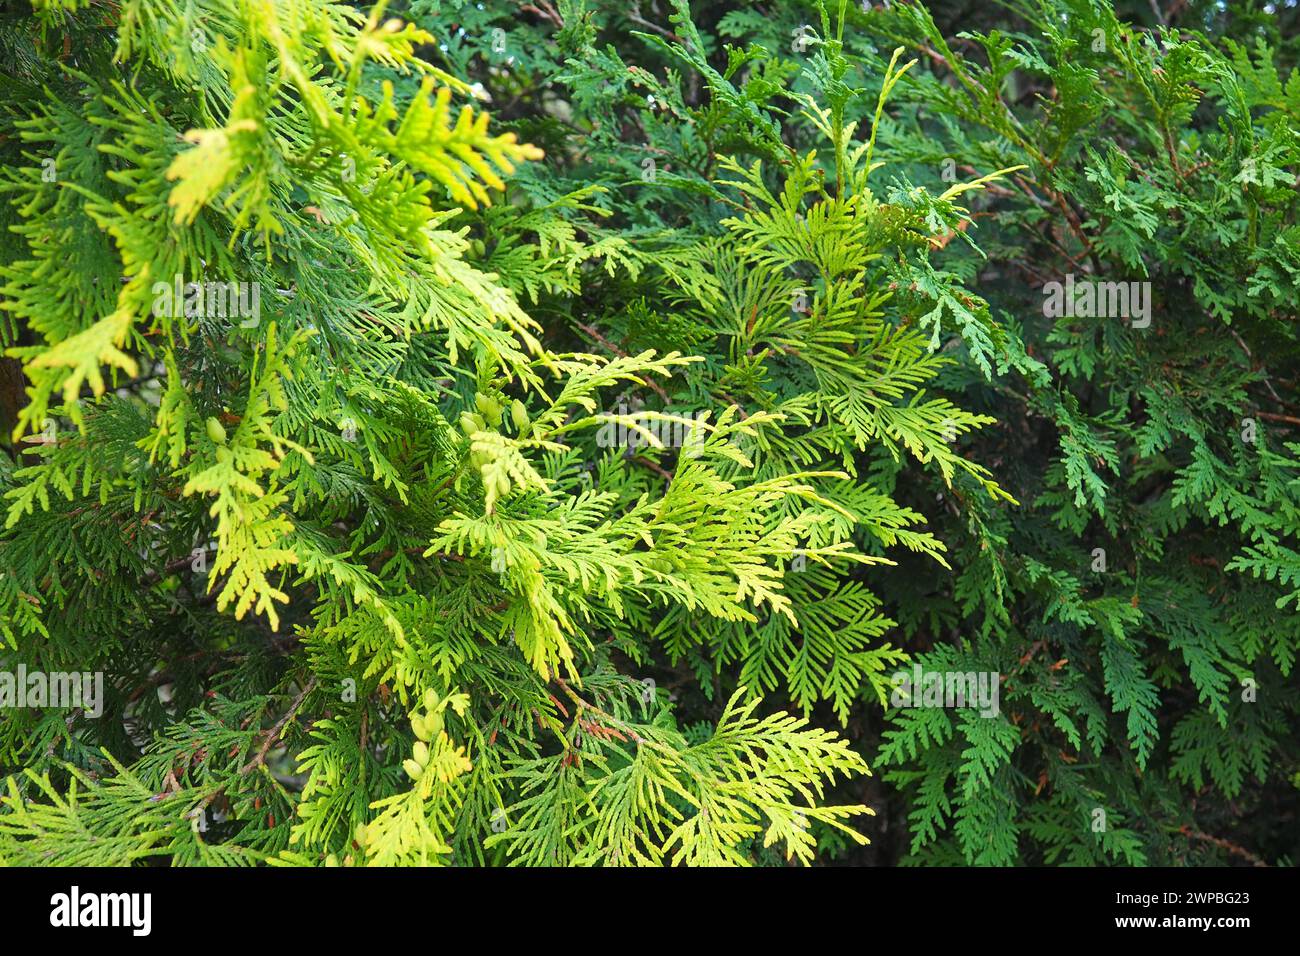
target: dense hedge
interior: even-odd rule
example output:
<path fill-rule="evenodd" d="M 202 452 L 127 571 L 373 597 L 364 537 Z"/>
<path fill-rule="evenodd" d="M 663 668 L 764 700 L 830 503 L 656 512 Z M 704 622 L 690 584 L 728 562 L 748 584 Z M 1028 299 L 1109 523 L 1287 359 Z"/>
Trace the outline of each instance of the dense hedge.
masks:
<path fill-rule="evenodd" d="M 755 864 L 1290 864 L 1296 852 L 1300 618 L 1300 196 L 1300 77 L 1294 72 L 1297 8 L 1283 4 L 1016 0 L 1010 3 L 674 2 L 412 0 L 371 9 L 323 0 L 48 1 L 0 24 L 0 347 L 0 486 L 7 514 L 0 557 L 0 863 Z"/>

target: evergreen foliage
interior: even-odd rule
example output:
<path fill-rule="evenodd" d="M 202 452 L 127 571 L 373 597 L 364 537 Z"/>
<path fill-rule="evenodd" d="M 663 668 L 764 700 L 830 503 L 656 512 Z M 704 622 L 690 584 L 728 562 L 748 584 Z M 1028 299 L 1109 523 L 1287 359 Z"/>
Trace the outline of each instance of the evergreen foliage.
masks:
<path fill-rule="evenodd" d="M 1107 0 L 1017 0 L 994 12 L 933 3 L 778 0 L 721 4 L 416 0 L 361 7 L 330 0 L 46 1 L 0 25 L 6 100 L 0 110 L 0 418 L 9 446 L 0 455 L 0 673 L 103 674 L 98 707 L 44 698 L 9 707 L 0 684 L 0 863 L 23 865 L 773 865 L 827 861 L 965 865 L 1291 863 L 1299 770 L 1296 655 L 1300 639 L 1300 456 L 1296 316 L 1300 292 L 1300 94 L 1286 10 L 1265 16 L 1249 4 L 1113 5 Z M 898 674 L 994 675 L 993 708 L 900 694 Z M 1050 289 L 1067 280 L 1095 297 L 1052 309 Z"/>

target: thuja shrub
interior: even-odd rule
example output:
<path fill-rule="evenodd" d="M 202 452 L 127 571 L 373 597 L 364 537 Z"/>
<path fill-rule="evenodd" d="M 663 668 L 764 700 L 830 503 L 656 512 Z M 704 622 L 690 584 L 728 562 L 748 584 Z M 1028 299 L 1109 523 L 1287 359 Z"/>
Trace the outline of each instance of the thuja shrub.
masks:
<path fill-rule="evenodd" d="M 944 437 L 990 423 L 925 389 L 945 360 L 892 303 L 898 270 L 922 265 L 929 238 L 966 220 L 959 186 L 892 204 L 873 192 L 875 121 L 906 67 L 895 58 L 876 91 L 834 82 L 849 66 L 834 50 L 814 68 L 826 95 L 785 94 L 821 139 L 821 152 L 785 142 L 772 103 L 750 109 L 762 150 L 710 158 L 709 201 L 690 228 L 647 229 L 620 216 L 598 183 L 566 191 L 540 173 L 518 191 L 507 182 L 544 150 L 492 125 L 478 105 L 505 94 L 429 62 L 438 39 L 417 23 L 334 3 L 46 4 L 5 28 L 19 97 L 6 105 L 5 343 L 24 380 L 2 478 L 6 508 L 0 587 L 7 686 L 0 855 L 8 863 L 306 863 L 720 864 L 813 859 L 818 844 L 863 844 L 862 749 L 810 716 L 824 700 L 843 721 L 858 702 L 885 699 L 884 670 L 903 655 L 881 637 L 893 624 L 859 570 L 887 564 L 901 547 L 943 562 L 943 548 L 890 493 L 887 473 L 909 458 L 1005 498 L 985 469 L 952 452 Z M 639 342 L 624 349 L 591 324 L 591 298 L 640 322 Z M 581 150 L 552 134 L 542 142 L 564 170 Z M 578 15 L 563 43 L 591 49 Z"/>
<path fill-rule="evenodd" d="M 940 710 L 899 710 L 879 755 L 908 797 L 912 850 L 919 859 L 1001 863 L 1180 864 L 1289 862 L 1295 855 L 1297 648 L 1300 643 L 1300 418 L 1296 404 L 1300 138 L 1300 90 L 1287 51 L 1275 52 L 1277 25 L 1195 7 L 1144 30 L 1101 3 L 1026 3 L 1007 26 L 948 41 L 925 7 L 901 4 L 880 19 L 881 31 L 926 53 L 913 103 L 887 141 L 940 179 L 1003 155 L 1028 164 L 977 221 L 989 259 L 981 263 L 951 245 L 946 267 L 969 276 L 1042 369 L 968 385 L 959 401 L 1002 422 L 1009 431 L 989 445 L 978 435 L 962 451 L 991 463 L 1023 508 L 1000 509 L 988 532 L 940 531 L 956 555 L 957 576 L 924 584 L 945 620 L 931 666 L 1005 673 L 1002 734 Z M 984 760 L 979 774 L 961 774 L 972 749 Z"/>
<path fill-rule="evenodd" d="M 794 703 L 836 721 L 886 767 L 884 786 L 868 784 L 877 844 L 849 859 L 919 863 L 1286 863 L 1294 856 L 1296 579 L 1295 330 L 1295 9 L 1248 4 L 1022 3 L 1000 7 L 954 3 L 842 5 L 771 3 L 646 8 L 577 3 L 523 24 L 506 3 L 412 8 L 439 37 L 439 62 L 477 80 L 549 154 L 521 173 L 520 188 L 541 197 L 598 183 L 612 216 L 587 215 L 581 229 L 602 236 L 615 224 L 641 247 L 714 220 L 716 168 L 738 154 L 770 164 L 775 141 L 824 152 L 824 132 L 801 96 L 829 106 L 856 86 L 871 92 L 845 100 L 848 115 L 869 119 L 897 48 L 919 61 L 893 88 L 872 134 L 884 167 L 872 186 L 891 210 L 921 209 L 933 234 L 887 262 L 890 324 L 926 330 L 929 348 L 946 359 L 928 389 L 1000 424 L 968 431 L 947 420 L 941 433 L 963 460 L 988 466 L 1016 502 L 924 461 L 855 450 L 873 484 L 920 517 L 948 557 L 894 551 L 906 573 L 859 569 L 850 577 L 882 597 L 880 638 L 912 659 L 887 658 L 888 702 L 826 675 L 847 670 L 847 655 L 811 628 L 742 630 L 712 647 L 694 631 L 666 648 L 670 668 L 690 667 L 707 697 L 759 676 Z M 716 322 L 692 328 L 652 290 L 611 272 L 568 325 L 592 348 L 655 346 L 669 331 L 720 344 Z M 741 375 L 729 349 L 725 395 L 742 409 L 775 407 L 800 363 L 779 347 L 759 354 L 762 378 Z M 972 200 L 970 219 L 942 220 L 936 199 L 977 177 L 1011 169 Z M 873 387 L 827 387 L 849 407 Z M 689 407 L 708 383 L 659 397 Z M 978 706 L 950 707 L 955 682 Z"/>
<path fill-rule="evenodd" d="M 1294 855 L 1297 604 L 1296 285 L 1296 94 L 1293 9 L 1262 15 L 1249 4 L 1164 6 L 1045 2 L 992 11 L 963 4 L 902 3 L 847 10 L 846 45 L 865 76 L 879 72 L 899 44 L 920 61 L 893 93 L 876 145 L 901 196 L 917 182 L 937 191 L 983 172 L 1024 164 L 973 201 L 972 225 L 942 238 L 929 258 L 988 301 L 994 331 L 982 338 L 979 325 L 944 326 L 933 343 L 959 361 L 938 379 L 956 403 L 999 424 L 956 438 L 961 454 L 990 468 L 1018 504 L 965 494 L 934 508 L 935 487 L 920 481 L 897 491 L 948 547 L 950 568 L 909 559 L 884 592 L 910 660 L 882 735 L 869 713 L 855 731 L 885 768 L 884 813 L 907 816 L 907 838 L 889 853 L 911 863 L 1288 863 Z M 719 11 L 715 31 L 737 46 L 819 55 L 826 34 L 807 5 Z M 944 707 L 953 677 L 970 687 L 999 674 L 997 707 Z"/>
<path fill-rule="evenodd" d="M 1287 862 L 1294 798 L 1300 446 L 1294 444 L 1296 93 L 1277 15 L 1190 3 L 1170 23 L 1158 6 L 1046 0 L 993 13 L 935 4 L 544 4 L 424 2 L 385 5 L 239 0 L 46 4 L 0 27 L 9 96 L 0 121 L 0 263 L 5 529 L 0 538 L 0 862 L 45 864 L 702 865 L 830 861 L 989 864 Z"/>

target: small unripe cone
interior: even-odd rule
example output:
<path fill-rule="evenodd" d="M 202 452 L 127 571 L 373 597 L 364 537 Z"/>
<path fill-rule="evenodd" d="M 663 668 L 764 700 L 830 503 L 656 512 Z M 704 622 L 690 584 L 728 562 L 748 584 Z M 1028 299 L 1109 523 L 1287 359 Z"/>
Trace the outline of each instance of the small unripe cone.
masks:
<path fill-rule="evenodd" d="M 418 738 L 423 741 L 430 741 L 434 735 L 429 731 L 426 720 L 418 714 L 411 718 L 411 722 L 413 730 Z"/>
<path fill-rule="evenodd" d="M 439 700 L 438 696 L 434 690 L 431 688 L 426 690 L 423 700 L 426 710 L 432 711 L 436 710 Z"/>
<path fill-rule="evenodd" d="M 359 845 L 364 846 L 368 836 L 366 825 L 362 823 L 358 823 L 354 829 L 353 835 L 355 842 Z"/>
<path fill-rule="evenodd" d="M 403 768 L 413 780 L 419 780 L 423 773 L 423 769 L 415 760 L 407 758 L 403 763 Z"/>
<path fill-rule="evenodd" d="M 423 741 L 417 740 L 413 747 L 413 757 L 416 763 L 421 767 L 426 766 L 430 755 L 428 745 Z"/>
<path fill-rule="evenodd" d="M 499 426 L 503 412 L 501 405 L 495 398 L 476 392 L 475 399 L 476 408 L 486 421 Z"/>
<path fill-rule="evenodd" d="M 209 439 L 218 445 L 224 445 L 227 439 L 226 429 L 216 417 L 209 417 L 206 422 L 206 431 Z"/>
<path fill-rule="evenodd" d="M 516 398 L 512 403 L 511 408 L 511 416 L 518 432 L 522 435 L 529 426 L 530 422 L 527 410 L 523 403 Z"/>

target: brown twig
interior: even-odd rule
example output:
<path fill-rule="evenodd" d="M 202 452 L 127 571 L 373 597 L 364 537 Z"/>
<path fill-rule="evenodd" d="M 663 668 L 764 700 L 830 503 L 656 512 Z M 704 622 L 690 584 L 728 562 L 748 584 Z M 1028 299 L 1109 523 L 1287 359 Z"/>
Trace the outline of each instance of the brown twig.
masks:
<path fill-rule="evenodd" d="M 648 459 L 637 456 L 628 456 L 628 461 L 646 468 L 654 472 L 670 483 L 674 477 L 673 473 L 668 471 L 656 463 Z"/>
<path fill-rule="evenodd" d="M 1286 422 L 1291 424 L 1300 425 L 1300 417 L 1276 413 L 1261 411 L 1253 413 L 1261 418 L 1278 421 Z"/>
<path fill-rule="evenodd" d="M 583 323 L 577 323 L 579 329 L 593 338 L 596 342 L 609 351 L 623 358 L 629 357 L 629 353 L 610 342 L 592 325 Z M 667 393 L 655 380 L 646 377 L 645 383 L 660 396 L 665 403 L 671 402 Z"/>
<path fill-rule="evenodd" d="M 1259 857 L 1243 847 L 1226 839 L 1201 832 L 1184 825 L 1178 831 L 1185 836 L 1213 844 L 1230 853 L 1246 860 L 1256 867 L 1265 867 L 1269 865 Z"/>
<path fill-rule="evenodd" d="M 274 726 L 268 734 L 257 754 L 246 764 L 240 769 L 239 774 L 244 775 L 256 767 L 263 765 L 272 746 L 280 737 L 287 724 L 294 716 L 306 697 L 318 684 L 318 678 L 314 675 L 302 689 L 286 712 Z"/>

